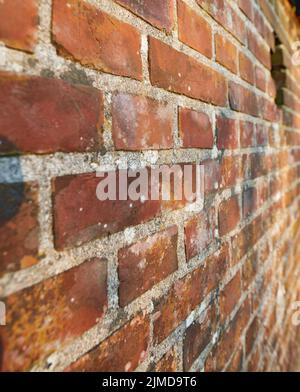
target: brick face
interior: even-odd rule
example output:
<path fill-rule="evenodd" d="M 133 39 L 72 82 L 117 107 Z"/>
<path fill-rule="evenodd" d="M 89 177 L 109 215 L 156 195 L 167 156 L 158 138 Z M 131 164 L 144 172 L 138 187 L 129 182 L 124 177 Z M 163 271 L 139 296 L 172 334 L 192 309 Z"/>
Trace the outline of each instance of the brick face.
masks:
<path fill-rule="evenodd" d="M 177 253 L 177 228 L 174 226 L 165 231 L 143 240 L 128 247 L 122 249 L 118 252 L 119 268 L 120 290 L 120 303 L 122 307 L 145 292 L 176 270 L 178 266 Z"/>
<path fill-rule="evenodd" d="M 71 152 L 96 151 L 102 146 L 103 101 L 101 92 L 89 86 L 67 84 L 62 80 L 11 74 L 1 72 L 0 77 L 0 103 L 3 110 L 0 120 L 1 133 L 0 138 L 0 153 L 48 153 L 60 151 Z"/>
<path fill-rule="evenodd" d="M 149 335 L 149 319 L 140 315 L 139 315 L 118 330 L 97 347 L 71 365 L 66 371 L 77 372 L 108 372 L 106 371 L 116 372 L 133 371 L 144 358 L 145 358 L 148 347 Z"/>
<path fill-rule="evenodd" d="M 0 5 L 0 40 L 9 47 L 26 51 L 33 52 L 34 49 L 37 42 L 38 18 L 38 4 L 37 0 L 30 0 L 26 1 L 18 0 L 3 0 Z"/>
<path fill-rule="evenodd" d="M 9 371 L 123 372 L 128 371 L 169 372 L 196 371 L 298 371 L 300 329 L 291 322 L 299 297 L 300 220 L 299 216 L 300 74 L 293 62 L 297 56 L 293 47 L 300 34 L 298 19 L 290 1 L 242 0 L 42 0 L 0 0 L 0 325 L 3 320 L 2 308 L 6 305 L 7 326 L 0 326 L 0 370 Z M 198 204 L 184 195 L 177 200 L 175 190 L 183 190 L 180 170 L 187 166 L 193 169 L 189 184 L 195 190 L 197 164 L 203 166 L 203 196 Z M 158 191 L 151 194 L 153 179 Z"/>
<path fill-rule="evenodd" d="M 53 4 L 53 38 L 57 47 L 59 54 L 78 61 L 82 64 L 104 72 L 131 77 L 138 79 L 142 79 L 142 66 L 140 52 L 140 35 L 134 27 L 120 21 L 108 14 L 81 0 L 55 0 Z"/>
<path fill-rule="evenodd" d="M 173 8 L 173 0 L 164 0 L 166 1 L 154 0 L 151 1 L 147 0 L 114 0 L 125 7 L 151 24 L 160 29 L 166 30 L 167 32 L 171 31 L 174 23 Z"/>
<path fill-rule="evenodd" d="M 225 94 L 227 87 L 225 78 L 217 72 L 200 63 L 188 56 L 153 38 L 150 38 L 149 43 L 150 47 L 149 51 L 150 57 L 150 76 L 152 84 L 159 87 L 164 88 L 171 91 L 218 105 L 225 105 L 226 101 L 226 96 Z"/>
<path fill-rule="evenodd" d="M 212 31 L 211 26 L 207 23 L 205 19 L 195 12 L 190 8 L 182 1 L 178 0 L 177 3 L 178 17 L 178 21 L 179 39 L 184 43 L 209 58 L 213 57 L 212 56 Z"/>
<path fill-rule="evenodd" d="M 183 147 L 190 148 L 213 148 L 213 134 L 212 125 L 210 120 L 207 114 L 183 108 L 179 108 L 179 129 L 180 135 L 182 139 Z"/>
<path fill-rule="evenodd" d="M 173 146 L 172 133 L 172 108 L 167 103 L 163 103 L 141 96 L 140 97 L 122 93 L 118 93 L 113 98 L 113 106 L 112 110 L 113 120 L 113 127 L 112 131 L 115 145 L 118 150 L 127 150 L 160 149 L 169 149 Z"/>
<path fill-rule="evenodd" d="M 77 337 L 96 324 L 100 320 L 107 308 L 106 267 L 106 261 L 94 258 L 57 276 L 40 283 L 8 297 L 6 301 L 7 315 L 7 326 L 1 330 L 2 360 L 2 371 L 15 371 L 29 369 L 31 365 L 53 351 L 58 344 L 66 343 Z"/>

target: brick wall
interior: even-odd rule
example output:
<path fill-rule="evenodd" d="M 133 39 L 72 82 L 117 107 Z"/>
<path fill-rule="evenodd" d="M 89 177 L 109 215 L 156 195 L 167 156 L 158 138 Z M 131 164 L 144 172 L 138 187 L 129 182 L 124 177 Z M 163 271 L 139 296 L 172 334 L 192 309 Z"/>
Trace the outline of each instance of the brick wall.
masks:
<path fill-rule="evenodd" d="M 300 204 L 300 70 L 292 63 L 293 43 L 299 39 L 300 25 L 288 1 L 240 0 L 1 0 L 0 5 L 0 121 L 0 295 L 7 307 L 6 326 L 0 327 L 0 365 L 2 370 L 131 371 L 294 370 L 297 365 L 299 330 L 292 322 L 294 302 L 300 299 L 300 215 L 298 211 Z M 125 161 L 134 169 L 155 164 L 202 163 L 205 170 L 205 197 L 203 210 L 193 211 L 184 202 L 148 201 L 100 201 L 96 199 L 97 178 L 94 173 L 100 165 L 117 166 Z"/>

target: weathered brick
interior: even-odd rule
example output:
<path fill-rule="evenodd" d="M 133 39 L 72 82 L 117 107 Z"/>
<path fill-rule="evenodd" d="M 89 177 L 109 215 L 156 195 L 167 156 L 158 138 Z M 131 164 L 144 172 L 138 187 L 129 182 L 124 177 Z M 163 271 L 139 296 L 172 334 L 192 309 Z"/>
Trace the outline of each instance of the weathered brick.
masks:
<path fill-rule="evenodd" d="M 178 265 L 177 254 L 177 226 L 173 226 L 168 229 L 138 242 L 128 247 L 119 250 L 118 254 L 119 268 L 118 266 L 120 284 L 119 288 L 120 300 L 120 305 L 124 306 L 153 287 L 157 283 L 164 279 L 173 272 L 177 270 Z"/>
<path fill-rule="evenodd" d="M 259 103 L 257 97 L 253 92 L 234 82 L 229 82 L 229 100 L 230 106 L 233 110 L 245 113 L 257 117 L 259 114 Z"/>
<path fill-rule="evenodd" d="M 142 96 L 137 96 L 124 93 L 118 93 L 113 96 L 112 109 L 112 115 L 113 119 L 112 132 L 115 145 L 117 150 L 129 150 L 158 149 L 167 149 L 172 147 L 173 143 L 172 129 L 173 113 L 171 105 Z"/>
<path fill-rule="evenodd" d="M 190 148 L 209 148 L 209 149 L 213 147 L 214 140 L 212 126 L 209 116 L 205 113 L 192 110 L 184 108 L 179 108 L 179 129 L 180 135 L 182 139 L 183 147 Z"/>
<path fill-rule="evenodd" d="M 200 290 L 201 276 L 201 271 L 198 269 L 175 283 L 172 287 L 168 294 L 161 298 L 154 310 L 154 343 L 159 343 L 167 337 L 189 314 L 200 302 L 202 298 L 202 294 Z"/>
<path fill-rule="evenodd" d="M 161 204 L 159 200 L 150 200 L 143 202 L 139 199 L 138 201 L 124 200 L 107 200 L 101 201 L 97 199 L 97 186 L 105 178 L 98 178 L 94 172 L 89 174 L 72 175 L 57 178 L 53 180 L 54 224 L 55 242 L 57 249 L 61 249 L 65 247 L 75 246 L 99 237 L 119 231 L 127 227 L 141 223 L 154 217 L 160 213 L 161 208 Z"/>
<path fill-rule="evenodd" d="M 6 272 L 10 272 L 29 267 L 38 262 L 39 233 L 38 212 L 38 188 L 36 184 L 30 183 L 20 183 L 6 184 L 2 183 L 0 187 L 0 252 L 1 256 L 0 261 L 0 275 Z"/>
<path fill-rule="evenodd" d="M 248 58 L 250 57 L 246 56 L 243 52 L 240 52 L 239 55 L 239 70 L 241 78 L 251 84 L 254 84 L 254 67 L 252 61 Z"/>
<path fill-rule="evenodd" d="M 183 94 L 189 97 L 199 99 L 220 106 L 224 106 L 227 101 L 226 95 L 227 87 L 227 82 L 223 75 L 205 65 L 165 44 L 154 38 L 150 37 L 149 40 L 150 76 L 151 82 L 154 85 L 176 93 Z"/>
<path fill-rule="evenodd" d="M 226 235 L 236 227 L 240 220 L 240 211 L 238 199 L 238 196 L 234 195 L 236 196 L 232 196 L 228 199 L 222 202 L 219 207 L 219 230 L 220 236 Z"/>
<path fill-rule="evenodd" d="M 271 56 L 270 51 L 267 47 L 265 43 L 258 35 L 258 34 L 253 32 L 252 30 L 248 29 L 247 32 L 248 41 L 248 45 L 250 50 L 254 55 L 264 66 L 270 70 L 271 68 Z"/>
<path fill-rule="evenodd" d="M 215 218 L 215 211 L 212 207 L 209 211 L 203 211 L 188 221 L 185 225 L 185 241 L 186 255 L 188 261 L 202 252 L 204 252 L 209 245 L 215 237 L 215 231 L 216 227 Z"/>
<path fill-rule="evenodd" d="M 257 66 L 255 68 L 255 76 L 256 86 L 261 90 L 264 92 L 266 91 L 266 86 L 267 88 L 266 81 L 266 76 L 264 71 L 261 67 Z"/>
<path fill-rule="evenodd" d="M 45 281 L 11 295 L 6 300 L 6 327 L 1 329 L 2 371 L 24 371 L 39 363 L 44 357 L 62 345 L 81 335 L 97 323 L 107 309 L 106 266 L 106 261 L 94 258 L 86 261 L 82 264 Z"/>
<path fill-rule="evenodd" d="M 54 178 L 52 182 L 54 218 L 54 230 L 55 248 L 60 249 L 80 245 L 86 242 L 121 231 L 125 228 L 145 222 L 159 215 L 164 212 L 182 208 L 195 201 L 195 193 L 190 200 L 184 189 L 185 181 L 175 182 L 171 166 L 164 165 L 164 175 L 159 178 L 157 197 L 152 197 L 153 188 L 151 183 L 156 184 L 156 177 L 152 177 L 149 166 L 147 170 L 147 190 L 137 190 L 136 199 L 132 199 L 127 193 L 139 187 L 135 181 L 139 181 L 140 171 L 119 170 L 101 173 L 97 177 L 96 173 L 88 173 L 58 177 Z M 100 191 L 108 181 L 112 181 L 116 186 L 114 195 L 103 195 Z M 195 164 L 192 168 L 192 181 L 190 185 L 193 191 L 196 184 L 196 167 Z M 127 188 L 120 187 L 121 175 L 127 179 Z M 170 191 L 168 195 L 163 195 L 165 188 L 170 183 Z M 176 193 L 179 189 L 182 194 L 177 201 Z M 183 172 L 183 163 L 176 166 Z M 128 200 L 122 199 L 125 192 Z M 104 201 L 100 196 L 107 196 Z M 162 199 L 167 196 L 167 200 Z"/>
<path fill-rule="evenodd" d="M 253 20 L 253 11 L 252 0 L 238 0 L 238 4 L 241 9 L 247 17 L 251 20 Z"/>
<path fill-rule="evenodd" d="M 241 170 L 241 161 L 239 156 L 223 156 L 220 163 L 220 173 L 219 184 L 220 188 L 232 187 L 232 186 L 236 185 L 237 182 L 240 178 L 242 173 Z"/>
<path fill-rule="evenodd" d="M 68 58 L 77 60 L 83 65 L 91 67 L 101 71 L 119 75 L 126 76 L 141 80 L 142 78 L 142 66 L 140 50 L 141 42 L 140 35 L 136 28 L 126 23 L 122 22 L 82 0 L 54 0 L 53 7 L 53 25 L 52 32 L 54 41 L 60 54 Z"/>
<path fill-rule="evenodd" d="M 172 29 L 174 24 L 173 5 L 173 0 L 163 0 L 165 1 L 157 0 L 114 0 L 118 3 L 122 5 L 140 17 L 154 26 L 160 29 L 166 30 L 169 33 Z"/>
<path fill-rule="evenodd" d="M 210 354 L 206 362 L 205 367 L 209 371 L 219 371 L 223 370 L 235 349 L 238 349 L 240 345 L 240 338 L 242 333 L 248 322 L 250 315 L 250 304 L 248 299 L 246 299 L 235 316 L 222 335 L 219 341 L 212 352 Z"/>
<path fill-rule="evenodd" d="M 149 341 L 149 336 L 150 332 L 149 327 L 149 318 L 146 316 L 138 315 L 102 342 L 96 347 L 68 367 L 65 371 L 74 372 L 127 372 L 135 370 L 138 365 L 144 360 L 147 354 Z"/>
<path fill-rule="evenodd" d="M 255 146 L 255 138 L 254 125 L 252 122 L 246 121 L 240 121 L 240 143 L 241 147 L 248 148 L 246 147 L 251 147 Z"/>
<path fill-rule="evenodd" d="M 177 372 L 179 371 L 178 366 L 178 362 L 176 352 L 174 347 L 172 347 L 159 361 L 156 365 L 154 371 L 157 372 Z"/>
<path fill-rule="evenodd" d="M 234 149 L 238 148 L 238 130 L 237 126 L 238 124 L 236 120 L 227 117 L 221 113 L 222 114 L 218 115 L 217 114 L 216 123 L 217 143 L 218 149 Z"/>
<path fill-rule="evenodd" d="M 233 44 L 221 34 L 217 34 L 216 33 L 215 38 L 216 61 L 234 73 L 237 73 L 237 49 L 235 45 Z"/>
<path fill-rule="evenodd" d="M 38 0 L 4 0 L 0 2 L 0 41 L 4 42 L 5 45 L 12 48 L 26 51 L 33 52 L 37 41 L 38 19 Z"/>
<path fill-rule="evenodd" d="M 202 7 L 219 23 L 241 42 L 243 45 L 246 41 L 246 30 L 245 25 L 242 19 L 227 1 L 223 0 L 197 0 L 198 4 Z"/>
<path fill-rule="evenodd" d="M 241 275 L 239 271 L 238 271 L 234 277 L 229 281 L 221 292 L 220 295 L 220 312 L 221 320 L 225 320 L 231 313 L 236 305 L 237 305 L 239 300 L 241 296 Z"/>
<path fill-rule="evenodd" d="M 0 116 L 0 153 L 48 153 L 60 151 L 69 152 L 97 151 L 102 145 L 103 105 L 102 93 L 96 89 L 88 86 L 70 84 L 61 80 L 30 76 L 10 74 L 2 72 L 0 76 L 0 103 L 2 110 Z"/>
<path fill-rule="evenodd" d="M 185 4 L 182 0 L 177 0 L 178 20 L 178 33 L 180 41 L 181 41 L 202 54 L 209 58 L 213 57 L 212 56 L 212 29 L 208 22 L 202 17 Z"/>
<path fill-rule="evenodd" d="M 198 358 L 201 353 L 205 348 L 212 338 L 214 332 L 216 328 L 217 321 L 216 310 L 213 304 L 207 311 L 205 315 L 201 317 L 197 320 L 186 330 L 186 334 L 184 339 L 183 348 L 183 366 L 185 371 L 189 370 L 194 361 Z"/>

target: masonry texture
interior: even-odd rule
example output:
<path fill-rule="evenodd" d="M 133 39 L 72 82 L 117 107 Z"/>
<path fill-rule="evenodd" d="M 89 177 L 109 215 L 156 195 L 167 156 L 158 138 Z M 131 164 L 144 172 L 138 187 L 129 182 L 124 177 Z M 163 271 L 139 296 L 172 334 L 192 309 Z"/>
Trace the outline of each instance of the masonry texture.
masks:
<path fill-rule="evenodd" d="M 294 43 L 300 39 L 300 21 L 288 0 L 1 0 L 0 6 L 0 298 L 6 305 L 6 326 L 0 326 L 0 369 L 10 371 L 283 371 L 298 369 L 300 330 L 292 321 L 295 301 L 300 299 L 300 68 L 293 64 Z M 191 209 L 188 201 L 99 201 L 95 195 L 99 180 L 95 173 L 100 166 L 140 168 L 158 164 L 175 164 L 202 164 L 204 168 L 204 205 L 199 210 Z"/>

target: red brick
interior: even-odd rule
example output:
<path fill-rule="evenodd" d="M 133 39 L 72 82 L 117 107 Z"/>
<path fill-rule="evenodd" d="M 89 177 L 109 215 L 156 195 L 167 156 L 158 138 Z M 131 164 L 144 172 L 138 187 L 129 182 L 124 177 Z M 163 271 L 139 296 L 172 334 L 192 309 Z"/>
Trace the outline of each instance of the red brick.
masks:
<path fill-rule="evenodd" d="M 229 316 L 237 304 L 241 296 L 241 276 L 239 270 L 236 275 L 226 285 L 220 294 L 220 311 L 221 319 L 224 320 Z"/>
<path fill-rule="evenodd" d="M 205 194 L 210 194 L 208 193 L 214 192 L 219 188 L 220 178 L 220 166 L 218 160 L 215 160 L 209 159 L 204 161 L 200 164 L 202 164 L 204 168 L 204 190 Z"/>
<path fill-rule="evenodd" d="M 39 229 L 38 216 L 38 188 L 36 184 L 30 183 L 20 183 L 6 184 L 2 183 L 0 187 L 0 252 L 1 256 L 0 260 L 0 275 L 6 272 L 10 272 L 29 267 L 38 262 Z"/>
<path fill-rule="evenodd" d="M 265 126 L 264 124 L 256 124 L 256 145 L 259 146 L 266 146 L 268 145 L 269 137 L 268 130 Z"/>
<path fill-rule="evenodd" d="M 248 58 L 250 57 L 246 56 L 243 52 L 240 52 L 239 55 L 239 69 L 241 78 L 251 84 L 254 84 L 254 67 L 252 61 Z"/>
<path fill-rule="evenodd" d="M 227 83 L 223 75 L 190 57 L 153 38 L 149 38 L 150 77 L 152 85 L 160 87 L 173 92 L 181 94 L 220 106 L 224 106 L 227 101 L 226 93 L 227 91 Z"/>
<path fill-rule="evenodd" d="M 212 56 L 212 29 L 208 22 L 202 17 L 185 4 L 183 1 L 179 0 L 177 1 L 178 23 L 178 33 L 180 41 L 181 41 L 202 54 L 209 58 L 213 57 Z"/>
<path fill-rule="evenodd" d="M 254 125 L 252 122 L 244 121 L 240 121 L 240 143 L 241 147 L 248 148 L 246 147 L 251 147 L 255 146 L 255 138 Z"/>
<path fill-rule="evenodd" d="M 259 114 L 259 103 L 257 97 L 253 92 L 234 82 L 229 82 L 229 100 L 230 106 L 233 110 L 251 115 L 257 117 Z"/>
<path fill-rule="evenodd" d="M 212 148 L 214 141 L 212 126 L 209 116 L 205 113 L 183 108 L 179 108 L 179 130 L 183 143 L 183 147 L 190 148 Z"/>
<path fill-rule="evenodd" d="M 119 290 L 120 300 L 120 305 L 124 306 L 150 289 L 156 284 L 164 279 L 169 275 L 177 270 L 178 265 L 177 254 L 177 226 L 173 226 L 168 229 L 158 233 L 151 237 L 142 240 L 128 247 L 120 249 L 118 253 L 119 267 L 119 274 L 120 286 Z"/>
<path fill-rule="evenodd" d="M 3 355 L 1 371 L 25 371 L 30 369 L 32 365 L 36 365 L 47 355 L 56 350 L 56 348 L 71 341 L 95 325 L 107 309 L 106 266 L 106 261 L 93 258 L 78 266 L 34 286 L 30 287 L 11 295 L 6 299 L 7 319 L 7 327 L 0 329 Z"/>
<path fill-rule="evenodd" d="M 202 294 L 200 290 L 201 278 L 201 271 L 198 269 L 175 283 L 167 295 L 163 296 L 155 307 L 154 312 L 154 342 L 157 344 L 164 340 L 180 323 L 187 318 L 187 317 L 196 306 L 199 305 L 202 298 Z"/>
<path fill-rule="evenodd" d="M 101 201 L 97 199 L 96 191 L 98 184 L 104 179 L 96 177 L 95 173 L 88 174 L 72 175 L 63 177 L 59 177 L 53 180 L 54 223 L 55 243 L 57 249 L 61 249 L 65 247 L 75 246 L 102 236 L 120 231 L 126 227 L 141 223 L 154 217 L 160 213 L 161 205 L 159 200 L 154 201 L 150 200 L 143 203 L 140 200 L 136 201 L 127 200 L 123 201 L 119 200 L 114 201 L 110 200 Z"/>
<path fill-rule="evenodd" d="M 239 372 L 242 370 L 243 364 L 243 350 L 242 346 L 239 346 L 238 348 L 231 359 L 229 364 L 226 369 L 226 372 Z"/>
<path fill-rule="evenodd" d="M 224 244 L 219 250 L 212 255 L 207 258 L 204 264 L 201 268 L 201 291 L 203 292 L 203 296 L 205 296 L 218 287 L 225 275 L 227 271 L 229 262 L 229 254 L 228 245 Z"/>
<path fill-rule="evenodd" d="M 250 315 L 250 308 L 249 301 L 250 300 L 246 299 L 232 321 L 227 327 L 213 351 L 211 352 L 204 367 L 210 371 L 222 371 L 230 358 L 233 352 L 240 347 L 240 339 L 244 329 L 248 322 Z"/>
<path fill-rule="evenodd" d="M 271 54 L 264 41 L 255 33 L 251 30 L 249 28 L 247 32 L 248 40 L 248 45 L 250 50 L 254 55 L 264 66 L 270 70 L 271 68 Z"/>
<path fill-rule="evenodd" d="M 235 186 L 241 176 L 241 162 L 240 157 L 236 156 L 223 156 L 220 163 L 220 175 L 219 184 L 220 188 L 224 188 L 231 187 Z"/>
<path fill-rule="evenodd" d="M 215 38 L 216 61 L 234 73 L 237 73 L 237 49 L 235 45 L 233 44 L 222 35 L 221 34 L 217 34 L 216 33 Z"/>
<path fill-rule="evenodd" d="M 177 357 L 174 346 L 162 357 L 156 365 L 154 371 L 157 372 L 177 372 L 179 371 L 178 366 Z"/>
<path fill-rule="evenodd" d="M 4 42 L 5 45 L 12 48 L 32 52 L 34 49 L 37 42 L 38 16 L 38 0 L 4 0 L 0 2 L 0 41 Z"/>
<path fill-rule="evenodd" d="M 113 122 L 112 131 L 114 142 L 117 150 L 126 150 L 161 149 L 167 149 L 172 147 L 173 143 L 172 128 L 173 114 L 171 106 L 166 103 L 157 101 L 143 96 L 137 96 L 124 93 L 118 93 L 113 96 L 112 111 Z"/>
<path fill-rule="evenodd" d="M 169 33 L 172 29 L 174 24 L 173 5 L 173 0 L 163 0 L 165 1 L 157 0 L 114 0 L 118 3 L 122 5 L 129 10 L 154 26 L 160 29 L 166 30 Z"/>
<path fill-rule="evenodd" d="M 238 197 L 235 195 L 224 201 L 220 204 L 219 209 L 219 232 L 220 236 L 226 235 L 236 227 L 240 220 L 240 210 L 239 206 Z"/>
<path fill-rule="evenodd" d="M 247 17 L 251 20 L 253 20 L 253 13 L 252 0 L 238 0 L 238 4 L 241 9 Z"/>
<path fill-rule="evenodd" d="M 1 139 L 0 153 L 26 152 L 39 153 L 48 153 L 60 151 L 67 152 L 74 152 L 95 151 L 99 149 L 102 143 L 103 107 L 102 92 L 88 86 L 69 84 L 61 80 L 5 73 L 0 73 L 0 103 L 2 110 L 0 117 Z"/>
<path fill-rule="evenodd" d="M 147 354 L 149 341 L 149 318 L 142 315 L 138 315 L 133 319 L 122 327 L 101 343 L 66 369 L 66 371 L 73 372 L 127 372 L 135 370 L 138 365 L 144 360 Z"/>
<path fill-rule="evenodd" d="M 237 121 L 233 119 L 229 118 L 222 114 L 218 115 L 217 114 L 216 123 L 217 143 L 218 149 L 234 149 L 238 148 L 238 136 Z"/>
<path fill-rule="evenodd" d="M 175 184 L 171 169 L 168 177 L 166 170 L 172 167 L 164 164 L 165 175 L 160 177 L 158 193 L 158 201 L 151 197 L 151 183 L 156 179 L 151 177 L 150 167 L 147 168 L 148 191 L 143 201 L 137 194 L 138 200 L 132 200 L 129 196 L 127 200 L 122 200 L 119 190 L 119 182 L 121 174 L 125 175 L 128 179 L 127 186 L 123 191 L 130 191 L 132 187 L 136 188 L 136 182 L 140 175 L 139 171 L 124 172 L 119 170 L 110 172 L 110 176 L 115 175 L 116 189 L 115 200 L 100 200 L 97 196 L 101 182 L 107 179 L 107 171 L 103 177 L 97 177 L 95 173 L 87 173 L 54 178 L 52 182 L 54 217 L 54 226 L 55 248 L 60 249 L 68 247 L 78 246 L 84 243 L 122 230 L 127 227 L 136 225 L 150 220 L 164 212 L 182 208 L 191 203 L 195 202 L 195 198 L 188 200 L 189 195 L 185 195 L 182 188 L 182 198 L 176 201 L 175 186 L 184 186 L 184 181 Z M 163 200 L 164 181 L 169 182 L 170 178 L 170 200 Z M 192 185 L 193 190 L 196 182 L 196 167 L 192 166 L 193 174 Z M 184 170 L 183 164 L 178 164 L 178 169 Z M 128 178 L 129 173 L 132 178 Z"/>
<path fill-rule="evenodd" d="M 266 92 L 266 86 L 267 88 L 266 79 L 266 75 L 264 71 L 261 67 L 257 66 L 255 68 L 255 75 L 256 87 L 257 87 L 264 92 Z"/>
<path fill-rule="evenodd" d="M 186 256 L 188 261 L 202 252 L 204 252 L 209 245 L 215 237 L 215 231 L 216 227 L 215 220 L 215 211 L 213 208 L 207 211 L 203 211 L 199 214 L 188 221 L 185 225 L 185 240 Z"/>
<path fill-rule="evenodd" d="M 237 13 L 232 7 L 226 0 L 197 0 L 198 4 L 204 9 L 219 23 L 241 42 L 243 45 L 246 41 L 246 30 L 244 21 L 240 17 Z"/>
<path fill-rule="evenodd" d="M 189 370 L 193 363 L 199 356 L 208 344 L 212 338 L 214 332 L 216 328 L 216 310 L 213 304 L 207 311 L 205 315 L 201 317 L 197 320 L 186 330 L 186 334 L 184 339 L 183 348 L 183 367 L 185 371 Z"/>
<path fill-rule="evenodd" d="M 136 28 L 126 23 L 122 22 L 91 5 L 81 0 L 54 0 L 53 7 L 53 27 L 52 31 L 54 41 L 60 54 L 68 58 L 77 60 L 83 65 L 91 67 L 101 71 L 119 75 L 126 76 L 141 80 L 142 78 L 142 66 L 140 50 L 141 42 L 140 35 Z"/>

